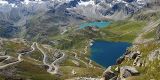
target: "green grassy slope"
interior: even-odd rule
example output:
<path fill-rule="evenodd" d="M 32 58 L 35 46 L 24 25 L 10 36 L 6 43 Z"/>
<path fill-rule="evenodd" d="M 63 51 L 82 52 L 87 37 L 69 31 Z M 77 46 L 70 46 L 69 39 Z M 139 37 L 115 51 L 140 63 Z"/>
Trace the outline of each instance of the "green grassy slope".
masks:
<path fill-rule="evenodd" d="M 130 43 L 137 37 L 138 33 L 140 33 L 144 26 L 145 26 L 146 22 L 142 21 L 119 21 L 117 22 L 112 22 L 112 24 L 108 27 L 101 29 L 101 30 L 105 36 L 101 39 L 111 41 L 119 41 L 126 42 L 130 42 Z"/>

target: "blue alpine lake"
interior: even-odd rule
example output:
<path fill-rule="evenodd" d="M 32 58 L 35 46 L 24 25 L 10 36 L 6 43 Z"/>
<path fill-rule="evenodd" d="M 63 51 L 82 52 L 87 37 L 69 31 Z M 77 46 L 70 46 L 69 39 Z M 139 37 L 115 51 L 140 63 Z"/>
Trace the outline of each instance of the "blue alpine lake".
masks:
<path fill-rule="evenodd" d="M 90 55 L 91 60 L 92 60 L 104 67 L 107 68 L 107 67 L 115 64 L 117 59 L 124 54 L 126 50 L 130 45 L 131 47 L 131 44 L 126 42 L 112 42 L 104 41 L 96 40 L 98 41 L 94 41 L 92 46 L 91 47 L 91 57 Z"/>
<path fill-rule="evenodd" d="M 99 21 L 94 21 L 96 22 L 89 22 L 83 23 L 80 25 L 80 29 L 82 29 L 89 26 L 93 26 L 96 27 L 101 28 L 109 26 L 111 22 L 103 21 L 97 22 Z"/>

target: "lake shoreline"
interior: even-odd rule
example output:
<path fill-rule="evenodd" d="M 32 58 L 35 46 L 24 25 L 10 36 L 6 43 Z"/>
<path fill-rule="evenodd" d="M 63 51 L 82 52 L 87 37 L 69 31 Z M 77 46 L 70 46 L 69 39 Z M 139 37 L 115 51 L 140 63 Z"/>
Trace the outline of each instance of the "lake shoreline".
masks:
<path fill-rule="evenodd" d="M 95 40 L 91 42 L 92 46 L 90 46 L 90 51 L 91 49 L 90 55 L 90 59 L 103 67 L 106 68 L 113 65 L 116 65 L 116 60 L 124 54 L 127 48 L 131 46 L 131 44 L 126 42 L 114 42 L 102 40 Z M 103 44 L 97 47 L 93 47 L 98 44 L 95 42 L 100 42 L 100 45 L 102 41 Z M 115 51 L 119 49 L 117 48 L 123 49 L 118 51 L 122 51 L 120 52 L 114 52 Z M 98 48 L 99 50 L 100 48 L 100 52 L 97 53 Z M 112 48 L 109 48 L 109 46 L 113 47 L 113 50 L 112 49 Z M 103 56 L 99 55 L 97 54 L 103 54 Z M 107 60 L 108 59 L 104 59 L 107 58 L 107 57 L 111 58 Z M 109 56 L 108 55 L 109 52 L 109 55 L 111 53 L 112 55 Z M 107 50 L 107 48 L 111 50 L 108 50 L 108 52 L 106 50 Z M 120 47 L 121 45 L 124 47 Z M 98 60 L 96 59 L 100 59 L 100 61 Z M 102 46 L 104 47 L 99 47 Z M 97 50 L 93 50 L 94 49 L 95 49 Z M 118 47 L 117 46 L 118 43 Z M 112 52 L 114 53 L 112 54 L 112 53 Z M 106 55 L 105 53 L 106 53 L 107 53 Z M 101 60 L 102 58 L 102 62 Z M 120 46 L 119 45 L 120 43 Z M 116 54 L 117 53 L 119 54 Z M 106 62 L 107 61 L 109 62 Z"/>

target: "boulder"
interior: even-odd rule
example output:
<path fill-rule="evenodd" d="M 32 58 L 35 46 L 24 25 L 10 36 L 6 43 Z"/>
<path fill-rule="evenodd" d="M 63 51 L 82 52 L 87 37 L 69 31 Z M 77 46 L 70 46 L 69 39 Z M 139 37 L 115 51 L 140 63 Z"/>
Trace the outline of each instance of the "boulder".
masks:
<path fill-rule="evenodd" d="M 133 63 L 134 66 L 138 66 L 139 67 L 143 66 L 143 62 L 144 63 L 142 59 L 139 58 L 135 59 L 135 61 Z"/>
<path fill-rule="evenodd" d="M 125 67 L 121 67 L 120 70 L 120 75 L 121 79 L 127 78 L 131 76 L 135 76 L 139 74 L 139 73 L 135 67 L 127 66 L 123 66 Z"/>
<path fill-rule="evenodd" d="M 126 69 L 127 70 L 124 70 L 123 78 L 126 78 L 132 76 L 131 72 L 130 71 Z"/>
<path fill-rule="evenodd" d="M 141 67 L 143 64 L 143 62 L 140 55 L 138 55 L 134 60 L 133 65 L 136 66 Z"/>
<path fill-rule="evenodd" d="M 131 57 L 132 59 L 136 59 L 140 54 L 140 52 L 138 51 L 136 52 L 134 52 Z"/>
<path fill-rule="evenodd" d="M 131 51 L 127 50 L 126 51 L 124 55 L 127 55 L 131 53 Z"/>
<path fill-rule="evenodd" d="M 133 52 L 129 52 L 131 53 L 124 56 L 131 59 L 136 59 L 137 56 L 141 55 L 140 51 L 137 51 Z"/>
<path fill-rule="evenodd" d="M 104 80 L 113 80 L 112 78 L 116 77 L 116 74 L 113 71 L 111 71 L 111 66 L 106 69 L 106 71 L 103 73 Z M 114 80 L 116 80 L 114 79 Z"/>
<path fill-rule="evenodd" d="M 125 59 L 125 57 L 123 56 L 119 58 L 118 58 L 116 62 L 116 64 L 121 64 Z"/>
<path fill-rule="evenodd" d="M 104 80 L 109 80 L 115 77 L 116 76 L 115 73 L 110 72 L 106 72 L 104 76 L 102 76 L 106 79 Z M 114 80 L 115 80 L 115 79 L 114 78 Z"/>

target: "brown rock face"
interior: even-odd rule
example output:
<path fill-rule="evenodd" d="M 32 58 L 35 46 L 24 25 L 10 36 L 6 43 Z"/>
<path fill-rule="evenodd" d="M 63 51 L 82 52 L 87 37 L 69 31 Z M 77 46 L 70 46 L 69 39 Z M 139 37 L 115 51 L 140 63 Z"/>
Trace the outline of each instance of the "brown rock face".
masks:
<path fill-rule="evenodd" d="M 103 77 L 105 77 L 101 80 L 115 80 L 116 76 L 116 73 L 111 70 L 111 65 L 110 68 L 109 66 L 103 74 Z"/>
<path fill-rule="evenodd" d="M 139 74 L 139 73 L 135 67 L 129 66 L 123 66 L 125 67 L 121 67 L 120 70 L 120 75 L 121 79 L 130 77 L 131 76 L 135 76 Z"/>
<path fill-rule="evenodd" d="M 104 76 L 106 78 L 103 80 L 109 80 L 115 77 L 115 73 L 110 72 L 106 72 Z"/>
<path fill-rule="evenodd" d="M 125 59 L 125 57 L 123 56 L 119 58 L 118 58 L 116 62 L 116 64 L 121 64 Z"/>

